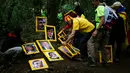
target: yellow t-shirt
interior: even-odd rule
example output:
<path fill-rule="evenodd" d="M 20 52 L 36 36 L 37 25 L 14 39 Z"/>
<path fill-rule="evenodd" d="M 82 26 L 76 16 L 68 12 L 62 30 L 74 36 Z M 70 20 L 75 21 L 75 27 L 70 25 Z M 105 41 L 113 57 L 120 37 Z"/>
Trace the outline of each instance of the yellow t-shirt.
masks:
<path fill-rule="evenodd" d="M 73 26 L 72 30 L 78 30 L 82 32 L 91 32 L 95 27 L 93 24 L 86 19 L 84 18 L 73 18 Z"/>

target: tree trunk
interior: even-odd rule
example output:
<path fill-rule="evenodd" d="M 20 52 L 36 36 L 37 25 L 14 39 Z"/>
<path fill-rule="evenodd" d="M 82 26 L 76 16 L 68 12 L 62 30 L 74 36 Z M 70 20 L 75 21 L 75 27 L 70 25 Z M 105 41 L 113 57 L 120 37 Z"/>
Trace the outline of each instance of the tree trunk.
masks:
<path fill-rule="evenodd" d="M 47 5 L 47 12 L 48 24 L 50 25 L 54 25 L 55 27 L 57 18 L 58 9 L 60 1 L 61 0 L 48 0 Z"/>

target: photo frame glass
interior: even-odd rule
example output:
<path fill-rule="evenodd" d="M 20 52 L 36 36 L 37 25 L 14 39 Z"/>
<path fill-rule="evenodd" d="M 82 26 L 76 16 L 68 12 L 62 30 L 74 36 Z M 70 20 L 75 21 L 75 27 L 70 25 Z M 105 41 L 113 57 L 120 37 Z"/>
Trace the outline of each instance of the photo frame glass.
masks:
<path fill-rule="evenodd" d="M 45 25 L 45 36 L 46 40 L 53 41 L 57 41 L 56 33 L 56 29 L 55 26 L 49 25 Z"/>
<path fill-rule="evenodd" d="M 36 46 L 35 42 L 31 42 L 33 43 L 27 43 L 22 45 L 22 47 L 26 55 L 34 54 L 39 53 L 38 47 Z"/>
<path fill-rule="evenodd" d="M 71 54 L 77 55 L 77 51 L 74 50 L 74 46 L 73 48 L 71 44 L 67 44 L 66 47 L 73 53 Z"/>
<path fill-rule="evenodd" d="M 37 43 L 41 51 L 51 51 L 55 50 L 50 41 L 46 40 L 36 40 Z"/>
<path fill-rule="evenodd" d="M 44 17 L 36 16 L 36 31 L 44 31 L 44 25 L 47 25 L 47 17 Z"/>
<path fill-rule="evenodd" d="M 64 60 L 57 51 L 53 51 L 49 52 L 43 52 L 45 56 L 46 56 L 49 61 L 57 61 Z"/>
<path fill-rule="evenodd" d="M 75 55 L 65 46 L 61 46 L 57 48 L 67 56 L 71 58 L 73 58 Z"/>
<path fill-rule="evenodd" d="M 37 59 L 29 60 L 29 64 L 31 68 L 31 70 L 36 70 L 45 69 L 49 68 L 49 67 L 45 60 L 43 59 L 45 58 L 41 58 Z"/>
<path fill-rule="evenodd" d="M 68 44 L 74 52 L 75 53 L 80 54 L 80 50 L 72 45 L 73 44 Z"/>

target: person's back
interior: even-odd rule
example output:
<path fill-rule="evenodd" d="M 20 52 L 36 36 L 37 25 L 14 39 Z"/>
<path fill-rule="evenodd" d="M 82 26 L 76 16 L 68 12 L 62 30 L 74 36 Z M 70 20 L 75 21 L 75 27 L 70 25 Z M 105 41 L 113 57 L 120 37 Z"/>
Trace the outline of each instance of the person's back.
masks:
<path fill-rule="evenodd" d="M 82 32 L 91 32 L 95 27 L 93 24 L 86 19 L 84 18 L 80 18 L 76 17 L 78 18 L 73 18 L 73 22 L 74 26 L 73 24 L 73 30 L 78 30 Z"/>

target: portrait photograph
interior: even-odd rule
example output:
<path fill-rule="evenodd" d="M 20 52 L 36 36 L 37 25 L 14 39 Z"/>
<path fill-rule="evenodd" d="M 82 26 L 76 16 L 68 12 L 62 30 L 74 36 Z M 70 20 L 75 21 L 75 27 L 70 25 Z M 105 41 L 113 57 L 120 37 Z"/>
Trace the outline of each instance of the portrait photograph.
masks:
<path fill-rule="evenodd" d="M 113 63 L 113 56 L 112 49 L 112 45 L 106 45 L 105 47 L 106 55 L 107 63 Z M 103 52 L 99 51 L 99 60 L 102 64 L 102 53 Z"/>
<path fill-rule="evenodd" d="M 53 51 L 49 52 L 43 52 L 45 56 L 46 56 L 49 61 L 57 61 L 64 60 L 57 51 Z"/>
<path fill-rule="evenodd" d="M 27 43 L 22 45 L 22 47 L 26 55 L 35 54 L 39 53 L 41 51 L 39 51 L 37 46 L 36 46 L 35 42 L 31 42 L 33 43 Z"/>
<path fill-rule="evenodd" d="M 41 51 L 51 51 L 55 50 L 50 41 L 46 40 L 36 40 L 37 43 Z"/>
<path fill-rule="evenodd" d="M 70 51 L 68 47 L 64 46 L 61 46 L 57 48 L 67 56 L 70 58 L 72 58 L 76 55 L 74 54 Z"/>
<path fill-rule="evenodd" d="M 56 34 L 56 30 L 55 26 L 49 25 L 45 25 L 45 39 L 51 41 L 57 41 Z"/>
<path fill-rule="evenodd" d="M 47 25 L 47 17 L 44 17 L 36 16 L 36 31 L 44 31 L 44 25 Z"/>
<path fill-rule="evenodd" d="M 48 66 L 45 60 L 43 59 L 45 58 L 38 58 L 40 59 L 35 59 L 29 60 L 29 64 L 31 68 L 31 70 L 35 70 L 46 69 L 48 68 Z"/>

